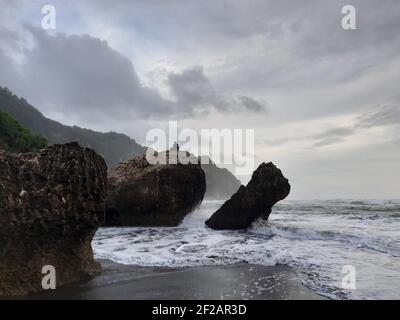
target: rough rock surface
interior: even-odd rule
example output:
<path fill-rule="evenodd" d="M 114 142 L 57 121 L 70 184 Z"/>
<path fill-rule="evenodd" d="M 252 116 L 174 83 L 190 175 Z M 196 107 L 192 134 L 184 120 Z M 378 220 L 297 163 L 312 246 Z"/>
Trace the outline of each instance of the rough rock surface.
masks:
<path fill-rule="evenodd" d="M 107 199 L 106 226 L 177 226 L 187 214 L 193 210 L 203 199 L 206 189 L 205 175 L 199 164 L 150 164 L 144 154 L 125 162 L 120 163 L 109 170 L 108 177 L 109 190 Z M 164 154 L 168 157 L 169 151 Z"/>
<path fill-rule="evenodd" d="M 42 266 L 51 265 L 56 268 L 56 287 L 95 275 L 100 271 L 100 266 L 94 261 L 91 242 L 95 232 L 104 219 L 107 178 L 107 169 L 103 158 L 90 149 L 80 147 L 78 143 L 60 145 L 53 145 L 37 153 L 15 154 L 0 154 L 0 296 L 19 295 L 42 290 Z"/>
<path fill-rule="evenodd" d="M 290 191 L 290 185 L 287 179 L 283 175 L 280 169 L 279 169 L 271 162 L 267 164 L 263 162 L 253 174 L 251 179 L 246 187 L 242 185 L 237 192 L 218 209 L 205 223 L 213 229 L 243 229 L 249 227 L 253 221 L 260 217 L 268 219 L 272 206 L 279 201 L 287 197 Z"/>

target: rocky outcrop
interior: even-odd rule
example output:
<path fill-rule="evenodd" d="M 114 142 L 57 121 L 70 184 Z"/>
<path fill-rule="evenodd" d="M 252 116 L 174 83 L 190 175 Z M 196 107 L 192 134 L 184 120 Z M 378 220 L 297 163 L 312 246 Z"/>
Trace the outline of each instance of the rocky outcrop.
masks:
<path fill-rule="evenodd" d="M 53 145 L 37 153 L 15 154 L 0 154 L 0 296 L 19 295 L 42 290 L 42 268 L 46 265 L 54 266 L 56 273 L 56 287 L 69 283 L 81 280 L 100 272 L 100 266 L 94 261 L 91 243 L 94 234 L 104 218 L 107 171 L 105 161 L 91 149 L 80 147 L 77 142 L 63 145 Z"/>
<path fill-rule="evenodd" d="M 213 229 L 243 229 L 249 227 L 253 221 L 260 217 L 268 219 L 272 206 L 279 201 L 285 199 L 288 195 L 290 191 L 290 185 L 287 179 L 283 175 L 281 171 L 272 163 L 262 163 L 253 174 L 251 179 L 247 186 L 241 186 L 238 191 L 215 212 L 205 223 Z"/>
<path fill-rule="evenodd" d="M 8 113 L 23 126 L 28 129 L 33 133 L 39 134 L 47 139 L 50 144 L 59 143 L 57 144 L 73 141 L 78 141 L 82 146 L 86 146 L 91 148 L 104 157 L 109 167 L 110 167 L 146 152 L 147 148 L 138 144 L 135 140 L 123 134 L 112 132 L 102 133 L 87 129 L 80 128 L 76 126 L 70 127 L 45 117 L 35 107 L 31 105 L 23 98 L 19 98 L 7 89 L 0 87 L 0 110 Z M 226 169 L 218 167 L 213 163 L 201 165 L 206 175 L 207 188 L 205 198 L 212 199 L 221 199 L 226 200 L 240 188 L 240 181 L 230 172 Z M 1 147 L 1 135 L 0 137 L 0 149 Z"/>
<path fill-rule="evenodd" d="M 109 188 L 107 200 L 106 221 L 106 226 L 177 226 L 185 216 L 195 208 L 203 199 L 206 189 L 205 175 L 199 164 L 175 164 L 171 163 L 163 164 L 149 164 L 144 154 L 129 161 L 120 163 L 109 170 L 108 178 Z M 168 160 L 169 150 L 165 154 Z"/>

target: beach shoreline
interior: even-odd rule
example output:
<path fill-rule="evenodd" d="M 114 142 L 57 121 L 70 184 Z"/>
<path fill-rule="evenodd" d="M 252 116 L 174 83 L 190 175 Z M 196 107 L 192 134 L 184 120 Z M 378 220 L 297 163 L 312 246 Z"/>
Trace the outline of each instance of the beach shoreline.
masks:
<path fill-rule="evenodd" d="M 103 272 L 99 276 L 87 281 L 65 286 L 55 290 L 51 290 L 17 298 L 17 299 L 74 300 L 174 300 L 227 300 L 231 299 L 246 300 L 317 300 L 325 298 L 311 291 L 303 285 L 290 267 L 281 265 L 277 266 L 265 266 L 242 263 L 233 265 L 174 268 L 166 267 L 147 267 L 118 264 L 109 260 L 97 260 L 102 264 Z"/>

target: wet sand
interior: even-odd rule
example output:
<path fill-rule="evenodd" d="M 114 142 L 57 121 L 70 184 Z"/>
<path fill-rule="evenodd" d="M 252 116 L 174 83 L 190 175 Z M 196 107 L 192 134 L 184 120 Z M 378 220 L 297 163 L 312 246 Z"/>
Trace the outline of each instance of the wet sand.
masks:
<path fill-rule="evenodd" d="M 208 266 L 184 268 L 167 268 L 130 266 L 119 264 L 106 260 L 100 260 L 104 273 L 91 280 L 24 297 L 21 299 L 128 299 L 151 300 L 184 299 L 208 299 L 212 300 L 233 299 L 265 299 L 270 300 L 287 299 L 324 299 L 302 285 L 290 267 L 282 266 L 267 267 L 258 265 L 240 264 L 225 266 Z"/>

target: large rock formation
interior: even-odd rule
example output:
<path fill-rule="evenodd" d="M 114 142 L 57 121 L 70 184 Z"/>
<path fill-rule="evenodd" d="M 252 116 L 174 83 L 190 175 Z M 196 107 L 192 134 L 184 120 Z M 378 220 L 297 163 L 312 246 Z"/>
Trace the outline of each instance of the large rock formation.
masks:
<path fill-rule="evenodd" d="M 287 179 L 283 175 L 281 171 L 272 163 L 262 163 L 253 174 L 251 179 L 246 187 L 242 185 L 237 192 L 216 211 L 206 222 L 208 226 L 214 229 L 243 229 L 249 227 L 254 220 L 260 217 L 268 219 L 272 206 L 279 201 L 287 197 L 290 191 L 290 185 Z"/>
<path fill-rule="evenodd" d="M 138 144 L 135 140 L 125 135 L 113 132 L 103 133 L 81 128 L 76 126 L 71 127 L 47 118 L 31 105 L 23 98 L 19 98 L 6 88 L 0 87 L 0 111 L 4 111 L 8 113 L 23 126 L 31 131 L 44 137 L 48 140 L 49 144 L 58 143 L 65 143 L 73 141 L 78 141 L 80 145 L 90 147 L 105 158 L 107 164 L 110 167 L 146 152 L 147 148 Z M 207 187 L 205 198 L 212 199 L 228 199 L 240 186 L 240 181 L 231 173 L 227 169 L 219 168 L 214 163 L 202 165 L 206 177 Z M 1 132 L 0 134 L 0 149 L 1 147 Z"/>
<path fill-rule="evenodd" d="M 106 226 L 177 226 L 185 216 L 195 208 L 203 199 L 206 189 L 205 175 L 199 164 L 164 164 L 150 164 L 146 159 L 146 155 L 141 155 L 129 161 L 120 163 L 109 170 L 108 178 L 109 188 L 107 201 Z M 170 150 L 162 154 L 168 158 Z"/>
<path fill-rule="evenodd" d="M 42 150 L 38 153 L 14 154 L 0 154 L 0 296 L 19 295 L 42 290 L 42 267 L 46 265 L 54 266 L 56 271 L 56 285 L 59 286 L 94 275 L 100 271 L 100 267 L 94 260 L 91 245 L 91 241 L 95 232 L 104 219 L 107 172 L 105 161 L 91 149 L 80 147 L 76 142 L 63 145 L 54 145 Z"/>

